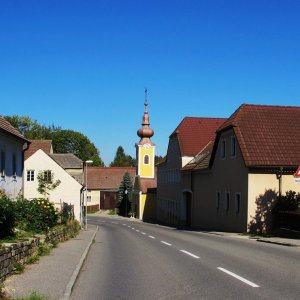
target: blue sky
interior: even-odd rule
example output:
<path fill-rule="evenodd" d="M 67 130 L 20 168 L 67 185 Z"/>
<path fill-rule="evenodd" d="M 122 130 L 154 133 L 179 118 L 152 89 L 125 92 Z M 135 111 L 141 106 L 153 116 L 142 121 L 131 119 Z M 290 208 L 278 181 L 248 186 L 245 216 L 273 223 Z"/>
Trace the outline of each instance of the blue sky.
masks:
<path fill-rule="evenodd" d="M 250 1 L 154 0 L 119 1 L 83 0 L 1 0 L 0 5 L 0 115 L 27 115 L 45 125 L 54 125 L 82 132 L 90 138 L 100 150 L 101 157 L 107 165 L 112 161 L 118 146 L 122 144 L 127 154 L 135 155 L 134 145 L 138 140 L 136 132 L 141 126 L 144 98 L 144 87 L 148 88 L 150 121 L 155 133 L 152 139 L 157 146 L 157 155 L 165 155 L 169 136 L 185 116 L 214 117 L 229 117 L 241 103 L 300 106 L 300 1 L 254 0 Z"/>

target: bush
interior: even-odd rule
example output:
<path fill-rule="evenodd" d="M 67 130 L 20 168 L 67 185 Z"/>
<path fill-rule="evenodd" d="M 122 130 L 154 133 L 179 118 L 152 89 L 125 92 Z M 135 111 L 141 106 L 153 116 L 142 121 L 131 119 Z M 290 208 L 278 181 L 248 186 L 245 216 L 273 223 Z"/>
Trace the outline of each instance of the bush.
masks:
<path fill-rule="evenodd" d="M 296 192 L 294 191 L 288 191 L 285 196 L 278 196 L 274 203 L 272 210 L 272 213 L 277 213 L 280 211 L 297 211 L 300 207 L 300 193 L 296 194 Z"/>
<path fill-rule="evenodd" d="M 65 224 L 71 221 L 72 220 L 74 220 L 74 206 L 70 204 L 63 202 L 63 204 L 62 209 L 60 213 L 61 221 L 62 224 Z"/>
<path fill-rule="evenodd" d="M 30 201 L 23 198 L 18 198 L 16 202 L 14 203 L 15 207 L 16 225 L 19 229 L 27 230 L 28 217 L 30 214 L 31 203 Z"/>
<path fill-rule="evenodd" d="M 1 192 L 0 195 L 0 238 L 2 238 L 13 235 L 14 234 L 13 230 L 15 223 L 14 203 L 6 196 Z"/>

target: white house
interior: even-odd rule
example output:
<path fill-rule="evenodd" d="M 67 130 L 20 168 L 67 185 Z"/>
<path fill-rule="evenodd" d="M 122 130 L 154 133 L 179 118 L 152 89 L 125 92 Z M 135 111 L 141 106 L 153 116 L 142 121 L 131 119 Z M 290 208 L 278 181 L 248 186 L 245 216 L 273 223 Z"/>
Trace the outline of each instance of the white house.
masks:
<path fill-rule="evenodd" d="M 59 180 L 61 181 L 60 185 L 52 191 L 50 191 L 49 197 L 50 201 L 55 203 L 55 205 L 59 208 L 62 202 L 74 205 L 74 212 L 76 220 L 80 220 L 80 206 L 82 194 L 83 186 L 70 174 L 54 159 L 55 155 L 47 154 L 41 149 L 39 149 L 28 158 L 24 161 L 24 180 L 23 191 L 25 199 L 31 199 L 41 197 L 41 196 L 37 190 L 38 186 L 37 175 L 38 177 L 39 172 L 50 171 L 45 175 L 53 177 L 54 181 Z"/>
<path fill-rule="evenodd" d="M 0 116 L 0 189 L 11 199 L 15 199 L 22 190 L 23 157 L 23 150 L 30 142 L 4 118 Z"/>

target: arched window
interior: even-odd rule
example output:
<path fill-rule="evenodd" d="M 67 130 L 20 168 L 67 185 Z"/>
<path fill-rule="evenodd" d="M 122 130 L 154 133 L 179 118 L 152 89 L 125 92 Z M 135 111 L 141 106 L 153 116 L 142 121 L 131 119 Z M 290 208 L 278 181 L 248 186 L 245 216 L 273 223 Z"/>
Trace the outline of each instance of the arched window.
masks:
<path fill-rule="evenodd" d="M 144 158 L 144 164 L 147 164 L 148 166 L 149 162 L 149 155 L 145 155 Z"/>

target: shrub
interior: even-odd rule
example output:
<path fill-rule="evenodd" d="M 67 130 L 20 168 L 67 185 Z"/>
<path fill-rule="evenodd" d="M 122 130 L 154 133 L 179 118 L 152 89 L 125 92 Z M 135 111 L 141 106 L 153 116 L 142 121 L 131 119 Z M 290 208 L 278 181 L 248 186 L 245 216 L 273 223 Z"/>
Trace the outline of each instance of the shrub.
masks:
<path fill-rule="evenodd" d="M 55 208 L 53 203 L 52 203 L 47 199 L 39 198 L 41 199 L 35 199 L 28 202 L 30 202 L 28 210 L 26 212 L 26 220 L 25 218 L 24 222 L 26 225 L 26 230 L 31 230 L 39 232 L 44 231 L 48 231 L 49 229 L 57 224 L 58 217 L 57 212 Z"/>
<path fill-rule="evenodd" d="M 298 193 L 297 195 L 295 191 L 288 191 L 285 196 L 282 195 L 277 197 L 276 201 L 275 201 L 272 209 L 272 213 L 276 213 L 280 211 L 296 211 L 299 209 L 300 205 L 300 193 Z"/>
<path fill-rule="evenodd" d="M 19 229 L 23 229 L 26 230 L 27 228 L 28 219 L 28 215 L 30 215 L 31 202 L 30 201 L 23 198 L 18 198 L 16 202 L 14 203 L 15 207 L 16 225 Z"/>
<path fill-rule="evenodd" d="M 14 234 L 13 230 L 15 222 L 14 204 L 13 203 L 9 198 L 2 193 L 0 195 L 0 238 L 3 238 Z"/>
<path fill-rule="evenodd" d="M 60 213 L 61 221 L 62 224 L 65 224 L 71 221 L 72 220 L 74 220 L 74 206 L 70 204 L 63 202 L 63 204 L 62 209 Z"/>

